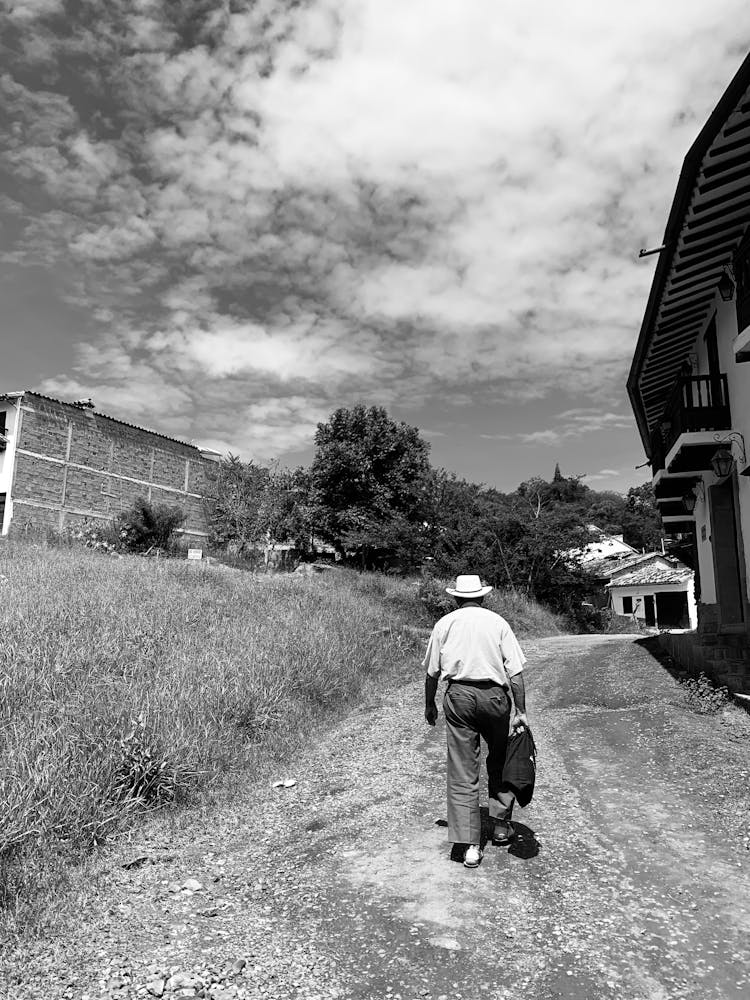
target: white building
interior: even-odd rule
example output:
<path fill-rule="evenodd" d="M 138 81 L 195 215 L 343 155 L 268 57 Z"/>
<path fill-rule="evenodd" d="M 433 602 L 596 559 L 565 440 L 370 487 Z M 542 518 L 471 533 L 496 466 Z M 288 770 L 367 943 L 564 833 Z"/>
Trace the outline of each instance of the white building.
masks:
<path fill-rule="evenodd" d="M 623 534 L 613 535 L 607 534 L 595 525 L 588 525 L 587 529 L 591 538 L 590 542 L 579 550 L 575 550 L 571 553 L 582 566 L 601 560 L 612 558 L 620 558 L 636 554 L 637 550 L 623 541 Z"/>
<path fill-rule="evenodd" d="M 652 553 L 636 563 L 616 570 L 607 586 L 613 611 L 618 615 L 631 616 L 646 626 L 661 629 L 695 629 L 697 625 L 697 611 L 694 593 L 694 575 L 692 570 L 678 560 Z"/>
<path fill-rule="evenodd" d="M 670 652 L 692 669 L 703 669 L 736 691 L 750 691 L 750 603 L 747 567 L 750 561 L 750 465 L 747 452 L 750 430 L 750 258 L 750 61 L 747 57 L 686 156 L 660 248 L 655 248 L 657 264 L 628 382 L 628 390 L 652 472 L 656 495 L 667 531 L 692 536 L 695 554 L 698 619 L 696 635 L 671 642 Z"/>

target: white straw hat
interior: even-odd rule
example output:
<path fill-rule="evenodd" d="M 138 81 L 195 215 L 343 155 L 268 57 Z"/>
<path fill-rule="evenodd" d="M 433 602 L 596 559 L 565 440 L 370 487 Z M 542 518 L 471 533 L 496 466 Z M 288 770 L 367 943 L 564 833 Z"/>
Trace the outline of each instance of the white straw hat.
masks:
<path fill-rule="evenodd" d="M 493 588 L 490 586 L 482 586 L 479 575 L 459 575 L 456 579 L 455 589 L 451 588 L 445 588 L 447 593 L 452 596 L 467 599 L 485 597 Z"/>

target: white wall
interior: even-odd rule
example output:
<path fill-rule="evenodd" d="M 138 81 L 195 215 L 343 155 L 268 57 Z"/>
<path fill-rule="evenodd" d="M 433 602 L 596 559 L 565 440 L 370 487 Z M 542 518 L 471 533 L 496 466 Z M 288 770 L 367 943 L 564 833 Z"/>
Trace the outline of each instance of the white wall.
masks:
<path fill-rule="evenodd" d="M 614 612 L 619 615 L 629 615 L 634 613 L 636 618 L 641 621 L 645 621 L 645 596 L 652 596 L 656 601 L 656 595 L 662 593 L 687 592 L 688 615 L 691 629 L 697 628 L 697 610 L 694 593 L 694 587 L 692 581 L 687 585 L 683 583 L 653 585 L 614 586 L 610 588 L 610 593 Z M 626 612 L 623 607 L 623 597 L 632 597 L 633 607 L 633 612 Z"/>
<path fill-rule="evenodd" d="M 6 534 L 12 514 L 12 506 L 11 489 L 13 478 L 13 468 L 15 459 L 16 429 L 18 414 L 18 407 L 12 402 L 0 401 L 0 411 L 6 412 L 6 435 L 9 439 L 6 449 L 0 452 L 0 493 L 6 493 L 5 512 L 3 522 L 0 526 L 0 534 Z"/>
<path fill-rule="evenodd" d="M 750 462 L 750 402 L 750 363 L 737 363 L 734 358 L 733 342 L 737 334 L 736 308 L 735 301 L 723 302 L 717 294 L 715 301 L 718 351 L 721 371 L 727 374 L 732 422 L 732 430 L 740 431 L 745 441 L 746 456 L 743 464 L 741 448 L 735 443 L 731 448 L 737 462 L 738 472 Z M 709 488 L 720 481 L 710 471 L 705 473 L 695 510 L 698 561 L 701 584 L 701 602 L 708 604 L 716 603 L 716 590 L 711 538 L 710 514 L 708 500 Z M 739 475 L 737 479 L 740 505 L 740 518 L 746 567 L 750 572 L 750 478 Z M 708 360 L 704 339 L 705 327 L 697 337 L 693 351 L 697 358 L 697 374 L 708 374 Z M 711 321 L 714 312 L 710 312 L 706 327 Z"/>
<path fill-rule="evenodd" d="M 734 360 L 733 341 L 737 334 L 736 306 L 734 301 L 727 303 L 719 301 L 717 321 L 719 325 L 719 351 L 722 369 L 727 372 L 732 420 L 732 429 L 740 432 L 743 436 L 745 444 L 745 461 L 742 461 L 741 450 L 736 443 L 732 449 L 736 459 L 739 473 L 746 465 L 750 464 L 750 421 L 750 362 L 738 363 Z M 750 478 L 738 474 L 737 478 L 740 512 L 740 521 L 743 538 L 745 564 L 750 579 Z M 750 599 L 750 594 L 745 593 L 746 599 Z"/>

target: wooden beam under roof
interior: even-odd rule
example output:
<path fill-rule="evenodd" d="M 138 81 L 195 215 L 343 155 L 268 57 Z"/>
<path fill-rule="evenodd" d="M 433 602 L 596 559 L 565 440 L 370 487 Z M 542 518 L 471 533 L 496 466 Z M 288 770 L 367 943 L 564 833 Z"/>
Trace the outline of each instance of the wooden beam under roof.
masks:
<path fill-rule="evenodd" d="M 660 311 L 659 316 L 665 318 L 672 318 L 688 310 L 694 309 L 697 305 L 705 299 L 706 303 L 713 299 L 713 292 L 711 292 L 695 298 L 694 302 L 677 306 L 672 306 L 668 304 L 664 305 Z"/>
<path fill-rule="evenodd" d="M 701 264 L 712 262 L 716 260 L 730 259 L 732 255 L 731 250 L 725 250 L 720 252 L 714 251 L 709 251 L 689 257 L 686 259 L 681 259 L 679 263 L 674 266 L 673 271 L 677 274 L 681 275 L 689 269 L 700 267 Z"/>
<path fill-rule="evenodd" d="M 698 331 L 704 323 L 704 315 L 699 315 L 686 317 L 678 321 L 659 327 L 655 333 L 653 342 L 655 346 L 660 346 L 665 343 L 692 330 Z"/>
<path fill-rule="evenodd" d="M 710 162 L 726 153 L 733 152 L 740 149 L 746 149 L 750 142 L 750 135 L 738 139 L 732 140 L 722 143 L 717 143 L 715 147 L 709 150 L 707 154 L 707 158 Z M 747 127 L 750 128 L 750 121 L 747 121 Z"/>
<path fill-rule="evenodd" d="M 750 118 L 745 118 L 742 120 L 732 124 L 724 128 L 721 134 L 725 137 L 728 137 L 737 134 L 741 131 L 746 129 L 750 130 Z"/>
<path fill-rule="evenodd" d="M 732 172 L 728 172 L 717 177 L 715 179 L 706 181 L 698 187 L 698 194 L 703 195 L 730 185 L 735 182 L 744 181 L 747 177 L 747 168 L 744 167 Z"/>
<path fill-rule="evenodd" d="M 727 194 L 719 195 L 709 198 L 701 198 L 700 201 L 695 202 L 691 208 L 690 216 L 696 216 L 705 211 L 709 211 L 718 207 L 726 207 L 729 200 L 747 195 L 750 191 L 750 184 L 734 187 L 728 200 Z"/>
<path fill-rule="evenodd" d="M 704 165 L 702 172 L 703 177 L 708 179 L 722 174 L 731 171 L 741 166 L 744 176 L 746 176 L 747 160 L 747 151 L 744 144 L 741 145 L 743 150 L 741 154 L 728 156 L 727 159 L 718 160 L 708 165 Z M 718 158 L 722 151 L 719 147 L 713 152 L 713 158 Z M 712 159 L 711 153 L 709 153 L 707 158 Z"/>
<path fill-rule="evenodd" d="M 715 236 L 721 237 L 723 243 L 732 238 L 728 235 L 732 226 L 742 228 L 744 224 L 743 220 L 731 216 L 718 222 L 696 221 L 686 226 L 687 231 L 680 241 L 680 246 L 691 247 L 699 241 Z"/>
<path fill-rule="evenodd" d="M 740 223 L 735 221 L 725 235 L 717 235 L 706 231 L 687 234 L 681 242 L 680 249 L 680 258 L 683 259 L 689 256 L 703 252 L 713 248 L 723 248 L 735 238 L 739 239 L 745 227 Z"/>
<path fill-rule="evenodd" d="M 687 219 L 686 228 L 691 229 L 703 219 L 714 221 L 720 218 L 727 212 L 741 214 L 750 206 L 750 185 L 741 189 L 736 189 L 732 196 L 729 200 L 720 199 L 711 204 L 706 201 L 696 204 Z"/>
<path fill-rule="evenodd" d="M 659 327 L 655 333 L 653 340 L 653 346 L 657 346 L 677 337 L 694 328 L 699 327 L 704 323 L 704 313 L 701 311 L 700 313 L 692 314 L 680 318 L 680 320 Z"/>
<path fill-rule="evenodd" d="M 669 365 L 664 367 L 648 381 L 643 381 L 643 390 L 645 395 L 652 394 L 658 386 L 661 391 L 665 386 L 673 384 L 677 375 L 679 366 L 676 355 L 674 359 Z"/>
<path fill-rule="evenodd" d="M 679 337 L 673 338 L 668 342 L 655 346 L 648 360 L 653 364 L 677 353 L 683 354 L 688 353 L 694 344 L 702 327 L 698 326 L 694 331 L 690 331 Z"/>
<path fill-rule="evenodd" d="M 701 267 L 697 273 L 685 273 L 675 277 L 671 282 L 671 289 L 675 291 L 679 291 L 686 287 L 693 288 L 696 281 L 706 282 L 708 286 L 713 285 L 718 281 L 723 271 L 724 265 L 720 262 L 726 259 L 726 255 L 723 254 L 712 262 Z"/>

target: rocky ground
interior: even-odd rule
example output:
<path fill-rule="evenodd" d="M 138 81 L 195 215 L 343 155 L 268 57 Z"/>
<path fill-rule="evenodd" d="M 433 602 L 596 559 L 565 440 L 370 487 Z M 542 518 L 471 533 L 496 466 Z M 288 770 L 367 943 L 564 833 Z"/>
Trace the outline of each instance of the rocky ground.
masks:
<path fill-rule="evenodd" d="M 422 673 L 416 662 L 413 682 L 385 692 L 324 733 L 277 778 L 297 782 L 286 787 L 252 781 L 231 805 L 158 818 L 114 846 L 88 867 L 76 898 L 66 903 L 54 932 L 0 956 L 0 996 L 5 1000 L 84 1000 L 151 997 L 263 998 L 429 1000 L 608 998 L 627 1000 L 716 1000 L 750 996 L 750 717 L 736 707 L 707 717 L 687 709 L 681 688 L 644 645 L 627 636 L 558 637 L 527 644 L 530 717 L 539 751 L 538 785 L 533 804 L 517 813 L 518 838 L 507 848 L 487 847 L 481 867 L 472 871 L 451 860 L 444 820 L 444 737 L 442 717 L 434 731 L 422 721 Z"/>

